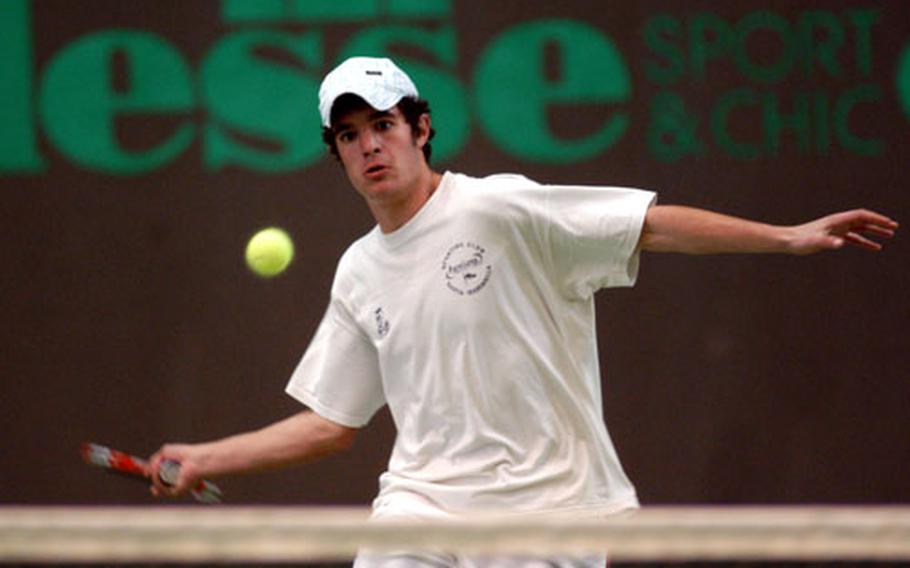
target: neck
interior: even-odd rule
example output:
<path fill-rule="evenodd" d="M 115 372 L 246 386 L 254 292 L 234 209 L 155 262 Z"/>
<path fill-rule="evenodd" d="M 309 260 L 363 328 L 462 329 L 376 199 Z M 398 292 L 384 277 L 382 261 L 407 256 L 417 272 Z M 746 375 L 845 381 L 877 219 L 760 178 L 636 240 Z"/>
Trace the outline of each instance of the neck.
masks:
<path fill-rule="evenodd" d="M 416 215 L 419 210 L 425 205 L 437 188 L 443 175 L 427 168 L 415 180 L 411 187 L 405 188 L 396 198 L 371 201 L 367 204 L 383 233 L 390 233 L 400 228 Z"/>

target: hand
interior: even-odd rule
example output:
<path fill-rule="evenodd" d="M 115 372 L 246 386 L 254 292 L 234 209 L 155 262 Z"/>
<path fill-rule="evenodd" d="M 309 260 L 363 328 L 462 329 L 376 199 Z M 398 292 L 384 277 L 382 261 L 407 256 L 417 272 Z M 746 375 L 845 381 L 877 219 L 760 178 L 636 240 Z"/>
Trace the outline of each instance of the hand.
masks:
<path fill-rule="evenodd" d="M 839 249 L 846 244 L 851 244 L 873 251 L 878 251 L 882 249 L 881 243 L 870 239 L 866 235 L 884 238 L 892 238 L 899 224 L 887 217 L 878 213 L 863 209 L 855 209 L 826 216 L 802 225 L 792 227 L 789 251 L 795 254 L 809 254 L 821 251 Z"/>
<path fill-rule="evenodd" d="M 200 458 L 198 456 L 199 452 L 197 446 L 181 444 L 167 444 L 150 457 L 148 465 L 148 474 L 153 484 L 151 488 L 152 494 L 157 497 L 178 497 L 183 495 L 193 488 L 197 486 L 202 477 L 199 471 Z M 180 464 L 179 476 L 174 484 L 165 484 L 160 477 L 161 464 L 166 461 L 173 461 Z"/>

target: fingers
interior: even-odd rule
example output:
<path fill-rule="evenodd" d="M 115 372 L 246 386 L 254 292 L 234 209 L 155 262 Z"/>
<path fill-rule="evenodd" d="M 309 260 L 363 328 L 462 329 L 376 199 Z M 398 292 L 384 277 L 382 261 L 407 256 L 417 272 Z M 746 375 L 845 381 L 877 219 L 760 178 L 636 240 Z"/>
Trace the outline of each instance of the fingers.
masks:
<path fill-rule="evenodd" d="M 149 458 L 147 475 L 152 484 L 150 488 L 153 495 L 157 497 L 172 496 L 171 489 L 164 484 L 160 478 L 160 469 L 167 447 L 165 446 Z"/>
<path fill-rule="evenodd" d="M 893 238 L 899 225 L 896 221 L 884 215 L 865 209 L 859 209 L 835 215 L 831 229 L 834 234 L 842 238 L 844 242 L 872 251 L 879 251 L 883 248 L 881 244 L 867 237 L 866 235 L 887 239 Z"/>
<path fill-rule="evenodd" d="M 876 225 L 893 230 L 897 228 L 899 224 L 891 218 L 877 212 L 865 209 L 855 209 L 857 210 L 848 211 L 842 214 L 849 217 L 852 220 L 858 223 L 870 225 Z"/>
<path fill-rule="evenodd" d="M 885 226 L 875 225 L 864 225 L 858 228 L 860 231 L 878 236 L 885 238 L 892 238 L 895 234 L 895 230 L 891 228 Z"/>
<path fill-rule="evenodd" d="M 859 246 L 868 250 L 877 251 L 883 250 L 882 244 L 867 237 L 867 235 L 885 239 L 893 238 L 895 234 L 896 222 L 892 225 L 863 224 L 847 230 L 843 237 L 847 243 Z"/>
<path fill-rule="evenodd" d="M 180 445 L 165 445 L 149 459 L 148 468 L 148 476 L 152 484 L 150 488 L 151 493 L 157 497 L 178 497 L 186 493 L 189 485 L 186 479 L 186 472 L 181 469 L 175 480 L 173 475 L 167 475 L 165 470 L 173 468 L 173 464 L 179 464 L 187 460 L 188 450 L 186 446 Z"/>
<path fill-rule="evenodd" d="M 864 208 L 832 214 L 797 227 L 797 237 L 791 250 L 797 254 L 809 254 L 825 250 L 834 250 L 842 248 L 847 244 L 875 252 L 883 249 L 882 243 L 877 241 L 894 237 L 899 224 L 891 218 L 876 212 Z"/>
<path fill-rule="evenodd" d="M 845 241 L 871 251 L 879 251 L 883 248 L 881 244 L 875 241 L 871 240 L 856 232 L 848 232 L 844 237 Z"/>

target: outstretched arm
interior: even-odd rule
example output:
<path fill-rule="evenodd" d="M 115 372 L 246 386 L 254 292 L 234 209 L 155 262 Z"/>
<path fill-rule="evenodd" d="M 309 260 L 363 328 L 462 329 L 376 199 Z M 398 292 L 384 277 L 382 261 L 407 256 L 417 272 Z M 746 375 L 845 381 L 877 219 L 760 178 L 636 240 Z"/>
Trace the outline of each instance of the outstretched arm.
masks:
<path fill-rule="evenodd" d="M 796 226 L 779 226 L 756 222 L 699 209 L 679 206 L 653 206 L 647 213 L 639 244 L 642 250 L 661 252 L 678 252 L 692 254 L 733 253 L 776 253 L 809 254 L 825 250 L 839 249 L 846 244 L 853 244 L 872 251 L 880 250 L 883 245 L 869 237 L 891 238 L 899 224 L 882 214 L 862 209 L 836 213 Z"/>
<path fill-rule="evenodd" d="M 228 474 L 249 473 L 272 470 L 287 466 L 310 462 L 346 449 L 352 444 L 357 430 L 334 423 L 310 411 L 303 411 L 259 430 L 232 436 L 212 442 L 197 444 L 169 444 L 164 446 L 149 459 L 150 477 L 154 480 L 153 493 L 157 495 L 181 495 L 203 478 L 213 478 Z M 181 463 L 180 477 L 172 488 L 164 486 L 158 477 L 159 466 L 163 460 L 172 460 Z"/>

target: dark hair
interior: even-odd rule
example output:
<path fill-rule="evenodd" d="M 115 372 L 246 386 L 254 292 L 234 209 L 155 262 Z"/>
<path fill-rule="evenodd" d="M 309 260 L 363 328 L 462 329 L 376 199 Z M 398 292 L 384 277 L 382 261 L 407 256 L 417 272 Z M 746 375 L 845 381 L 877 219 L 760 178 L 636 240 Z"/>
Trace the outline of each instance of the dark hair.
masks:
<path fill-rule="evenodd" d="M 409 97 L 404 97 L 396 105 L 411 128 L 413 136 L 417 136 L 419 132 L 419 119 L 424 114 L 430 115 L 429 103 L 424 99 Z M 331 113 L 331 121 L 333 124 L 340 115 L 370 105 L 360 97 L 352 94 L 346 94 L 337 98 L 333 105 Z M 322 127 L 322 139 L 328 147 L 329 151 L 336 159 L 340 159 L 337 148 L 334 129 L 330 127 Z M 427 164 L 429 164 L 432 153 L 431 141 L 435 135 L 435 130 L 431 127 L 427 141 L 422 150 Z"/>

